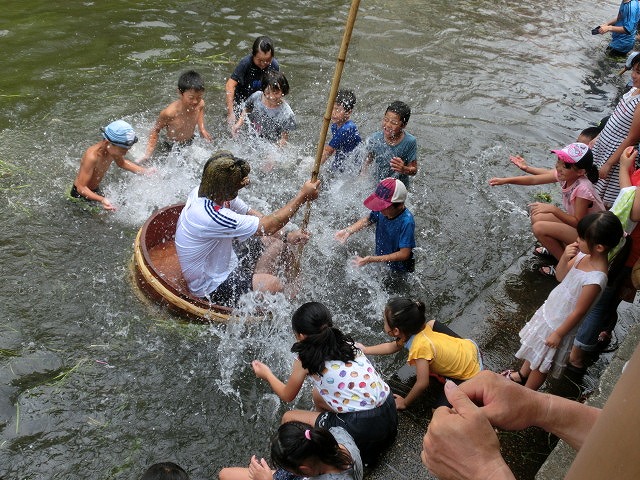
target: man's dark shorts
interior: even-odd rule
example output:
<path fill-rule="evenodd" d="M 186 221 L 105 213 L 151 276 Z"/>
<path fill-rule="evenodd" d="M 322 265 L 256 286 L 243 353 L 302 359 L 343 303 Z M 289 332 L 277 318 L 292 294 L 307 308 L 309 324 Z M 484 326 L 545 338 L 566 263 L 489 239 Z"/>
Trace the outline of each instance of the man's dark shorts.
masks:
<path fill-rule="evenodd" d="M 244 242 L 238 242 L 234 243 L 234 249 L 239 259 L 239 263 L 235 270 L 231 272 L 225 281 L 209 294 L 208 299 L 210 302 L 218 305 L 233 307 L 237 305 L 240 296 L 252 290 L 252 282 L 256 264 L 264 249 L 261 239 L 257 237 L 252 237 Z"/>

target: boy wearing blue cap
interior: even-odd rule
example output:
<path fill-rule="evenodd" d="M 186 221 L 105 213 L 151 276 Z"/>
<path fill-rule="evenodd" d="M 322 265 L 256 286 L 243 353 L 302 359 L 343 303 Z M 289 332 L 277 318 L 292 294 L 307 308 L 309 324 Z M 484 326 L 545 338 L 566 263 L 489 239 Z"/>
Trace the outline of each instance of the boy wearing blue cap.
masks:
<path fill-rule="evenodd" d="M 103 140 L 93 145 L 87 149 L 82 157 L 79 170 L 70 192 L 70 197 L 92 201 L 99 202 L 105 210 L 115 210 L 116 208 L 102 193 L 99 188 L 100 183 L 113 161 L 121 168 L 139 174 L 148 174 L 153 173 L 155 169 L 144 168 L 126 159 L 125 156 L 128 151 L 138 140 L 131 125 L 122 120 L 116 120 L 102 129 Z"/>
<path fill-rule="evenodd" d="M 344 244 L 352 234 L 370 225 L 376 224 L 375 247 L 375 255 L 362 257 L 356 256 L 353 262 L 355 266 L 363 266 L 369 263 L 380 262 L 386 263 L 393 272 L 413 272 L 415 264 L 412 250 L 415 246 L 415 224 L 414 217 L 405 205 L 407 190 L 403 182 L 394 178 L 386 178 L 377 185 L 376 191 L 363 201 L 365 207 L 371 210 L 370 214 L 361 218 L 350 226 L 335 233 L 335 239 Z"/>

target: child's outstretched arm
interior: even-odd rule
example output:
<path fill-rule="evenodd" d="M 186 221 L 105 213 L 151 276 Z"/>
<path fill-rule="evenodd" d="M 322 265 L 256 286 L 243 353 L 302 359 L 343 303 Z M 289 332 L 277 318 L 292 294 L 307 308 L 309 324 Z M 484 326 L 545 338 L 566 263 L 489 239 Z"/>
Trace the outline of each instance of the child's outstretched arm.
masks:
<path fill-rule="evenodd" d="M 403 410 L 410 406 L 429 386 L 429 362 L 423 358 L 415 359 L 416 375 L 416 382 L 406 397 L 395 395 L 396 406 L 398 410 Z"/>
<path fill-rule="evenodd" d="M 296 358 L 294 362 L 291 374 L 286 384 L 284 383 L 275 376 L 267 365 L 257 360 L 252 361 L 252 367 L 257 377 L 267 381 L 270 385 L 275 394 L 279 396 L 282 401 L 289 402 L 293 401 L 299 392 L 307 375 L 307 371 L 302 366 L 300 360 Z"/>
<path fill-rule="evenodd" d="M 367 217 L 363 217 L 348 227 L 344 229 L 340 230 L 336 232 L 334 238 L 341 243 L 345 243 L 350 236 L 360 230 L 370 225 L 369 216 L 365 216 Z"/>
<path fill-rule="evenodd" d="M 601 291 L 600 286 L 596 284 L 592 284 L 588 285 L 584 285 L 580 294 L 575 308 L 558 328 L 548 336 L 544 344 L 552 348 L 557 348 L 561 342 L 563 337 L 575 327 L 583 318 Z"/>
<path fill-rule="evenodd" d="M 357 255 L 353 260 L 354 265 L 360 267 L 370 263 L 378 263 L 397 262 L 409 260 L 411 258 L 412 248 L 407 247 L 403 247 L 397 251 L 389 254 L 383 255 L 374 255 L 362 257 Z"/>
<path fill-rule="evenodd" d="M 392 354 L 397 352 L 401 350 L 402 346 L 396 341 L 392 341 L 370 346 L 366 346 L 360 343 L 355 343 L 356 347 L 360 349 L 364 354 L 369 355 L 377 355 Z"/>
<path fill-rule="evenodd" d="M 543 173 L 528 175 L 523 175 L 515 177 L 494 177 L 489 180 L 489 185 L 494 186 L 507 184 L 522 185 L 528 186 L 546 184 L 557 182 L 555 175 L 555 170 L 548 170 Z"/>
<path fill-rule="evenodd" d="M 522 156 L 517 155 L 515 156 L 510 156 L 510 160 L 513 164 L 526 173 L 534 175 L 542 174 L 550 172 L 553 173 L 553 169 L 549 169 L 529 166 L 526 161 Z"/>

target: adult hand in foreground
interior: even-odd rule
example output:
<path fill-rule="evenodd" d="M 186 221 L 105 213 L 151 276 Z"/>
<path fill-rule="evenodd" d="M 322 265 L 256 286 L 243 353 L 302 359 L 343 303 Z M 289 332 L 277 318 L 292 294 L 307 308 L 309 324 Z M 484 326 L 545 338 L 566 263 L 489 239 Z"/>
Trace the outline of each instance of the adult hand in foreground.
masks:
<path fill-rule="evenodd" d="M 445 385 L 445 393 L 453 408 L 441 407 L 435 411 L 423 441 L 422 460 L 426 467 L 441 480 L 470 480 L 485 479 L 498 480 L 515 479 L 501 455 L 498 438 L 490 423 L 479 407 L 475 405 L 463 391 L 450 380 Z"/>
<path fill-rule="evenodd" d="M 548 410 L 549 396 L 526 388 L 496 373 L 484 370 L 470 380 L 459 385 L 459 389 L 472 401 L 481 407 L 480 410 L 492 425 L 505 430 L 520 430 L 539 423 Z"/>

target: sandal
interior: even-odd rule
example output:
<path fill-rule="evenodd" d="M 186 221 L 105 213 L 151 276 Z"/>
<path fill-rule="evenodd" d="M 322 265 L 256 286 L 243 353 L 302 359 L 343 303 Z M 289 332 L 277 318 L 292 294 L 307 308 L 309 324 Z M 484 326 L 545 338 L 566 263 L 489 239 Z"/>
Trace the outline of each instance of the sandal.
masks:
<path fill-rule="evenodd" d="M 518 371 L 517 371 L 509 369 L 500 373 L 502 376 L 516 383 L 524 386 L 527 382 L 528 376 L 523 376 L 518 369 Z M 516 380 L 513 376 L 513 374 L 517 374 L 519 380 Z"/>
<path fill-rule="evenodd" d="M 550 257 L 555 258 L 549 251 L 546 247 L 542 246 L 538 246 L 534 248 L 533 253 L 535 256 L 542 257 Z"/>
<path fill-rule="evenodd" d="M 545 276 L 556 278 L 556 270 L 554 266 L 544 266 L 540 268 L 539 267 L 538 272 Z"/>

